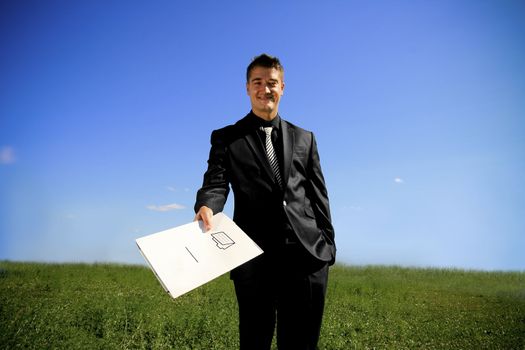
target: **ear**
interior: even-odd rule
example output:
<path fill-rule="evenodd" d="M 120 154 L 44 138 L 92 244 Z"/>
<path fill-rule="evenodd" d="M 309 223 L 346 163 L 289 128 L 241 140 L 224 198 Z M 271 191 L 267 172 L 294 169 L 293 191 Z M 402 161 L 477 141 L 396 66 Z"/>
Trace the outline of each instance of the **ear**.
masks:
<path fill-rule="evenodd" d="M 249 90 L 249 83 L 246 83 L 246 90 L 248 97 L 250 95 Z"/>

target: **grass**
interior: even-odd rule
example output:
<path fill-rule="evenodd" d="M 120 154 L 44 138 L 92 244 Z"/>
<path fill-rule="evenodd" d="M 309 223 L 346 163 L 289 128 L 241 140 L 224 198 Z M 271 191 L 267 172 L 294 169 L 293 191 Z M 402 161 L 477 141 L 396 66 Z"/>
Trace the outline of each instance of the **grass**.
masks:
<path fill-rule="evenodd" d="M 238 349 L 237 310 L 233 286 L 226 275 L 177 299 L 173 300 L 164 292 L 150 270 L 141 266 L 102 264 L 52 264 L 0 262 L 0 349 Z M 395 267 L 355 267 L 335 266 L 331 270 L 325 315 L 319 349 L 525 349 L 525 273 L 513 272 L 485 272 L 433 269 L 414 269 Z"/>

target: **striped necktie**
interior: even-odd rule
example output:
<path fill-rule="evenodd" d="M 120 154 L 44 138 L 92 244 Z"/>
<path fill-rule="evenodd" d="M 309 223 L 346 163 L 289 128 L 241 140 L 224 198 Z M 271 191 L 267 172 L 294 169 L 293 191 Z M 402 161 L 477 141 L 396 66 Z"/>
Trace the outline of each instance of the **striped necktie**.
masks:
<path fill-rule="evenodd" d="M 282 188 L 282 180 L 279 167 L 278 159 L 275 152 L 272 141 L 271 136 L 272 131 L 273 127 L 260 127 L 266 134 L 265 143 L 266 153 L 271 167 L 275 176 L 275 178 L 280 187 Z"/>

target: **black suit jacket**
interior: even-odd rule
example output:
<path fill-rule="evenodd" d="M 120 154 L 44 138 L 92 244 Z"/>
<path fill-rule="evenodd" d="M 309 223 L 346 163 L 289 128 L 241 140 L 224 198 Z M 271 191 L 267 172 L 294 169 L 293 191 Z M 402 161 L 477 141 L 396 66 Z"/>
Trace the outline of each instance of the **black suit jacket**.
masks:
<path fill-rule="evenodd" d="M 283 225 L 292 231 L 293 238 L 302 244 L 311 255 L 317 259 L 333 265 L 336 252 L 333 227 L 331 221 L 328 197 L 322 172 L 314 134 L 281 119 L 283 160 L 282 176 L 285 188 L 281 190 L 276 182 L 262 143 L 257 133 L 257 127 L 253 121 L 253 116 L 248 115 L 236 123 L 212 132 L 210 154 L 202 188 L 198 191 L 195 207 L 195 212 L 204 205 L 212 209 L 214 214 L 222 211 L 231 185 L 234 195 L 234 221 L 264 250 L 271 249 L 282 233 Z"/>

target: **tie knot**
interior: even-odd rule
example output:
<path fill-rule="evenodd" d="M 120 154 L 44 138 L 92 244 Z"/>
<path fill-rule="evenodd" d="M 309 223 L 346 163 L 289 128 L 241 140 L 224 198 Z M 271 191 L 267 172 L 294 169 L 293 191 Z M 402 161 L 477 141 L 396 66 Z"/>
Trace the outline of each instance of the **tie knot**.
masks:
<path fill-rule="evenodd" d="M 261 127 L 261 131 L 262 129 L 266 134 L 267 136 L 271 135 L 271 134 L 273 127 Z"/>

